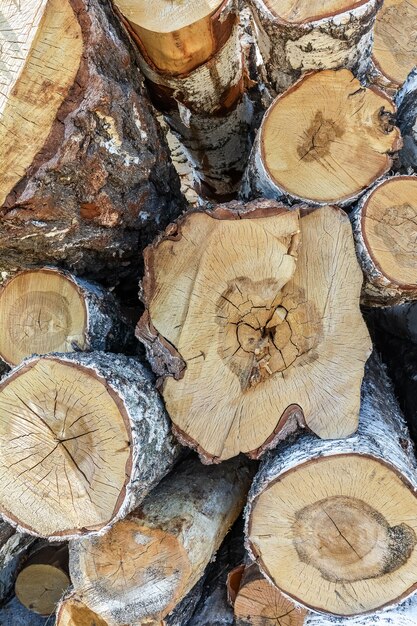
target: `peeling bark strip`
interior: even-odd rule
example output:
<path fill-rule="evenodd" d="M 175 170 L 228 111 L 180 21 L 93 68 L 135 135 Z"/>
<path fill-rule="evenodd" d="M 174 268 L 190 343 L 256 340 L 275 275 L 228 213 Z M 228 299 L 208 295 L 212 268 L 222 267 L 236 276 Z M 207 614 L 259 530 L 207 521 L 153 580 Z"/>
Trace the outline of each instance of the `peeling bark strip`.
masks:
<path fill-rule="evenodd" d="M 383 5 L 376 18 L 374 33 L 374 43 L 372 51 L 373 71 L 373 79 L 385 89 L 395 91 L 401 86 L 416 63 L 417 31 L 417 0 L 384 0 Z"/>
<path fill-rule="evenodd" d="M 249 0 L 255 22 L 256 38 L 265 66 L 268 81 L 276 93 L 281 93 L 293 84 L 305 71 L 344 68 L 351 69 L 356 76 L 362 77 L 368 69 L 373 38 L 372 33 L 376 15 L 383 0 L 362 0 L 358 1 L 346 0 L 317 0 L 306 2 L 302 0 Z"/>
<path fill-rule="evenodd" d="M 0 288 L 0 358 L 12 366 L 19 364 L 23 359 L 34 354 L 44 354 L 52 352 L 70 352 L 85 350 L 119 351 L 127 346 L 134 336 L 124 319 L 118 303 L 111 293 L 95 283 L 88 282 L 66 272 L 53 268 L 44 268 L 39 270 L 29 270 L 19 273 Z"/>
<path fill-rule="evenodd" d="M 169 422 L 150 375 L 136 359 L 96 352 L 85 354 L 67 354 L 28 359 L 0 383 L 0 509 L 5 518 L 32 534 L 60 539 L 102 530 L 124 516 L 138 504 L 148 492 L 172 467 L 179 454 L 179 449 L 169 432 Z"/>
<path fill-rule="evenodd" d="M 114 525 L 107 534 L 89 539 L 75 541 L 70 544 L 70 572 L 75 591 L 80 594 L 87 605 L 105 619 L 120 625 L 128 623 L 147 624 L 164 620 L 201 578 L 206 567 L 219 547 L 229 529 L 243 508 L 253 473 L 247 460 L 237 459 L 220 466 L 205 467 L 196 459 L 187 459 L 150 494 L 130 516 Z"/>
<path fill-rule="evenodd" d="M 410 72 L 410 73 L 402 88 L 398 93 L 396 99 L 396 103 L 398 110 L 397 122 L 403 137 L 404 145 L 399 155 L 402 169 L 406 173 L 417 172 L 417 67 Z"/>
<path fill-rule="evenodd" d="M 417 298 L 417 177 L 409 176 L 397 176 L 382 180 L 363 197 L 351 216 L 357 252 L 365 278 L 362 299 L 363 303 L 370 306 L 379 305 L 391 305 Z"/>
<path fill-rule="evenodd" d="M 311 609 L 343 616 L 367 613 L 396 603 L 416 589 L 417 532 L 416 463 L 408 432 L 382 365 L 374 357 L 369 363 L 364 381 L 360 426 L 357 434 L 343 441 L 323 442 L 308 436 L 282 448 L 265 460 L 254 482 L 248 499 L 246 532 L 248 550 L 264 574 L 282 591 L 297 602 Z"/>
<path fill-rule="evenodd" d="M 260 201 L 247 205 L 236 203 L 219 206 L 213 211 L 189 213 L 145 250 L 146 274 L 142 285 L 146 310 L 137 327 L 137 335 L 145 344 L 154 371 L 163 377 L 162 393 L 176 433 L 182 443 L 197 448 L 204 462 L 217 462 L 244 452 L 255 458 L 304 424 L 322 438 L 346 437 L 356 430 L 363 367 L 371 348 L 369 336 L 359 310 L 359 299 L 362 277 L 355 253 L 349 218 L 338 208 L 326 207 L 307 213 L 300 219 L 298 210 L 290 211 L 278 203 Z"/>
<path fill-rule="evenodd" d="M 252 106 L 245 94 L 245 76 L 240 38 L 239 13 L 236 0 L 219 0 L 167 3 L 160 0 L 152 4 L 151 11 L 147 0 L 140 0 L 134 3 L 129 0 L 117 0 L 116 5 L 125 17 L 130 33 L 137 43 L 141 52 L 139 63 L 142 71 L 146 77 L 154 103 L 164 113 L 171 128 L 181 139 L 194 166 L 197 185 L 203 195 L 222 197 L 236 193 L 250 148 L 248 137 L 252 114 Z"/>
<path fill-rule="evenodd" d="M 0 35 L 2 88 L 0 98 L 0 267 L 2 271 L 33 265 L 59 262 L 93 278 L 100 277 L 106 284 L 115 284 L 120 277 L 138 273 L 138 247 L 143 248 L 163 225 L 178 214 L 182 206 L 177 178 L 169 160 L 169 151 L 153 115 L 134 62 L 137 53 L 130 46 L 107 0 L 32 0 L 22 3 L 0 0 Z"/>
<path fill-rule="evenodd" d="M 392 153 L 399 150 L 402 144 L 399 130 L 394 125 L 395 104 L 377 88 L 364 89 L 348 70 L 333 71 L 329 70 L 307 75 L 274 101 L 265 115 L 257 136 L 245 176 L 242 195 L 246 198 L 259 196 L 293 202 L 297 200 L 314 205 L 333 203 L 340 205 L 349 205 L 374 182 L 392 167 Z"/>
<path fill-rule="evenodd" d="M 24 566 L 17 577 L 15 585 L 15 593 L 21 604 L 31 611 L 40 615 L 49 616 L 54 613 L 59 600 L 70 585 L 68 565 L 68 548 L 66 544 L 56 546 L 46 545 L 34 551 L 25 562 Z"/>

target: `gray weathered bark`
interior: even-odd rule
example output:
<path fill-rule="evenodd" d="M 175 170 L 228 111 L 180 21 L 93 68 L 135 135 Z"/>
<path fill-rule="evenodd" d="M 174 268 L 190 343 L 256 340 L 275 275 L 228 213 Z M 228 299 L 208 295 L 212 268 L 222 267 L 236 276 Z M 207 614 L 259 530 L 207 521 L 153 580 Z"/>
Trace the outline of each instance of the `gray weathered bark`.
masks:
<path fill-rule="evenodd" d="M 402 171 L 409 174 L 417 171 L 417 68 L 413 68 L 404 84 L 397 94 L 396 99 L 396 104 L 398 108 L 397 123 L 401 131 L 404 144 L 399 156 Z"/>

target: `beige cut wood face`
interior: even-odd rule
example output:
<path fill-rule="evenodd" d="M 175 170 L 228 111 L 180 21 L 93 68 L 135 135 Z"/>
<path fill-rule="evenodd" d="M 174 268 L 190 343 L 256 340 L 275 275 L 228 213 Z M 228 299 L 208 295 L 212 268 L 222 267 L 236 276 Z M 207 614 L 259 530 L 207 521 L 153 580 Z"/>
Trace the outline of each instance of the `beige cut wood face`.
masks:
<path fill-rule="evenodd" d="M 316 20 L 346 12 L 369 1 L 367 0 L 311 0 L 307 2 L 304 0 L 264 0 L 265 4 L 274 15 L 288 22 L 296 24 Z"/>
<path fill-rule="evenodd" d="M 299 219 L 298 211 L 286 211 L 276 216 L 237 220 L 215 219 L 204 213 L 191 214 L 182 225 L 179 239 L 162 241 L 152 253 L 153 293 L 149 305 L 150 318 L 158 332 L 176 347 L 186 364 L 184 376 L 179 381 L 169 377 L 164 382 L 163 393 L 168 411 L 179 431 L 199 445 L 205 455 L 221 459 L 256 450 L 282 428 L 281 417 L 289 405 L 300 405 L 309 428 L 322 437 L 343 437 L 356 430 L 359 404 L 359 392 L 364 363 L 370 352 L 370 339 L 359 310 L 359 298 L 362 276 L 356 259 L 349 220 L 337 209 L 326 207 Z"/>
<path fill-rule="evenodd" d="M 74 81 L 80 64 L 83 45 L 81 30 L 68 0 L 0 0 L 0 72 L 2 87 L 0 93 L 0 206 L 4 202 L 8 194 L 22 177 L 47 139 L 59 108 L 66 97 Z"/>
<path fill-rule="evenodd" d="M 106 621 L 88 608 L 82 601 L 74 597 L 70 597 L 64 601 L 59 610 L 57 618 L 56 626 L 109 626 L 107 621 Z"/>
<path fill-rule="evenodd" d="M 45 564 L 34 564 L 25 568 L 19 575 L 16 581 L 15 590 L 16 595 L 19 600 L 25 607 L 38 614 L 45 616 L 50 616 L 55 610 L 57 604 L 64 593 L 70 585 L 70 580 L 66 573 L 60 569 L 51 565 Z"/>
<path fill-rule="evenodd" d="M 361 227 L 368 251 L 373 261 L 383 274 L 396 284 L 405 287 L 417 287 L 417 178 L 409 176 L 391 178 L 378 186 L 369 197 L 362 211 L 362 218 Z"/>
<path fill-rule="evenodd" d="M 33 354 L 45 354 L 51 352 L 73 352 L 76 347 L 82 349 L 86 347 L 87 314 L 86 305 L 76 284 L 62 274 L 47 270 L 22 272 L 12 279 L 0 290 L 0 356 L 11 365 L 17 365 L 25 358 Z"/>
<path fill-rule="evenodd" d="M 417 0 L 384 0 L 383 5 L 376 17 L 374 37 L 373 58 L 381 72 L 397 86 L 401 86 L 417 62 Z"/>
<path fill-rule="evenodd" d="M 375 459 L 353 455 L 337 455 L 329 458 L 321 458 L 297 467 L 297 471 L 288 471 L 261 493 L 254 504 L 251 518 L 250 541 L 261 560 L 262 565 L 280 589 L 308 607 L 341 615 L 351 615 L 371 611 L 396 601 L 416 586 L 415 574 L 417 563 L 417 499 L 412 490 L 391 467 Z"/>
<path fill-rule="evenodd" d="M 100 529 L 112 519 L 125 484 L 128 464 L 130 460 L 130 431 L 125 417 L 119 408 L 120 400 L 104 381 L 87 369 L 68 362 L 64 363 L 47 357 L 32 361 L 0 386 L 0 436 L 2 443 L 0 454 L 0 503 L 2 511 L 25 527 L 43 536 L 77 533 L 84 529 Z"/>
<path fill-rule="evenodd" d="M 390 121 L 396 106 L 381 92 L 363 88 L 348 70 L 331 71 L 326 70 L 308 75 L 275 100 L 264 119 L 260 132 L 261 150 L 263 162 L 272 179 L 279 188 L 298 198 L 319 202 L 337 203 L 355 197 L 391 167 L 391 153 L 401 147 L 400 132 Z"/>

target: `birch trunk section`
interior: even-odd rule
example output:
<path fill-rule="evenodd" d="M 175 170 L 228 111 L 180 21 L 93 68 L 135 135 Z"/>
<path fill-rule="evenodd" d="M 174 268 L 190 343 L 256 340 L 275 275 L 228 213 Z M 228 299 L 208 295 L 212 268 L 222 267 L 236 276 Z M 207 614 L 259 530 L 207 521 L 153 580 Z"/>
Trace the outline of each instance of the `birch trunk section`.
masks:
<path fill-rule="evenodd" d="M 376 15 L 382 4 L 381 0 L 363 0 L 359 2 L 279 2 L 271 0 L 250 0 L 255 26 L 255 35 L 265 67 L 266 81 L 274 94 L 282 93 L 298 80 L 303 73 L 317 70 L 347 68 L 351 70 L 360 79 L 364 77 L 369 66 L 373 39 L 373 29 Z"/>
<path fill-rule="evenodd" d="M 397 123 L 401 131 L 404 144 L 399 156 L 402 171 L 409 174 L 417 172 L 417 67 L 410 72 L 410 73 L 396 97 L 396 104 L 398 108 Z"/>
<path fill-rule="evenodd" d="M 374 357 L 369 363 L 363 387 L 360 426 L 357 434 L 343 441 L 325 442 L 306 437 L 279 449 L 263 463 L 250 492 L 246 513 L 247 546 L 251 557 L 270 581 L 296 602 L 307 608 L 346 617 L 370 612 L 395 604 L 416 590 L 414 574 L 417 560 L 416 487 L 416 463 L 409 435 L 383 367 Z"/>

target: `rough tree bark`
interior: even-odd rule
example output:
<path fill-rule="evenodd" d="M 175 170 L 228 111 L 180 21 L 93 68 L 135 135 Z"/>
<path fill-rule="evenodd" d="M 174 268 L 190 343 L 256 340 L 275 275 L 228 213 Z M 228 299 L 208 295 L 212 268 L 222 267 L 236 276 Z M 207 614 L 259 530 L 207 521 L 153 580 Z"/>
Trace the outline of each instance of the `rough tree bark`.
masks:
<path fill-rule="evenodd" d="M 154 117 L 135 65 L 136 54 L 124 34 L 108 0 L 29 0 L 22 9 L 15 1 L 3 0 L 0 4 L 0 42 L 2 50 L 2 79 L 5 84 L 0 96 L 0 216 L 2 223 L 0 234 L 0 269 L 4 271 L 36 264 L 59 263 L 112 285 L 121 277 L 138 273 L 139 257 L 137 251 L 149 242 L 159 228 L 180 212 L 182 204 L 177 177 L 170 162 L 168 148 Z"/>
<path fill-rule="evenodd" d="M 398 93 L 396 99 L 396 103 L 398 108 L 397 123 L 400 128 L 404 144 L 399 156 L 401 169 L 405 173 L 417 172 L 417 67 L 410 72 L 407 79 Z"/>
<path fill-rule="evenodd" d="M 269 108 L 258 131 L 242 186 L 243 198 L 262 197 L 285 200 L 290 203 L 298 200 L 314 205 L 336 204 L 340 206 L 349 205 L 392 166 L 392 154 L 400 149 L 402 144 L 399 130 L 394 125 L 395 106 L 388 96 L 375 87 L 364 88 L 350 71 L 344 69 L 336 71 L 328 70 L 308 74 L 275 100 Z"/>
<path fill-rule="evenodd" d="M 416 27 L 417 19 L 417 0 L 384 0 L 383 5 L 376 18 L 374 32 L 374 44 L 372 50 L 372 56 L 373 66 L 370 73 L 371 79 L 388 92 L 395 93 L 404 82 L 416 63 L 416 53 L 417 31 Z"/>
<path fill-rule="evenodd" d="M 299 603 L 314 610 L 344 616 L 367 613 L 396 603 L 416 589 L 415 572 L 417 557 L 417 523 L 416 462 L 409 436 L 384 369 L 375 357 L 369 364 L 364 383 L 359 433 L 344 441 L 323 442 L 307 436 L 266 459 L 255 480 L 248 500 L 246 533 L 249 552 L 264 574 L 282 591 Z"/>
<path fill-rule="evenodd" d="M 409 176 L 394 176 L 381 181 L 362 197 L 351 216 L 357 253 L 365 278 L 362 300 L 365 305 L 391 305 L 417 298 L 417 177 Z"/>
<path fill-rule="evenodd" d="M 156 487 L 137 510 L 114 526 L 106 535 L 70 542 L 70 572 L 75 591 L 80 594 L 87 606 L 107 620 L 120 625 L 127 623 L 145 624 L 164 620 L 198 582 L 229 529 L 242 510 L 253 473 L 248 461 L 238 459 L 219 466 L 205 467 L 196 459 L 186 459 L 178 468 Z"/>
<path fill-rule="evenodd" d="M 356 257 L 349 218 L 338 208 L 326 207 L 303 214 L 268 200 L 247 205 L 232 203 L 206 212 L 190 212 L 145 251 L 146 272 L 142 288 L 146 310 L 138 325 L 137 335 L 144 342 L 154 371 L 163 377 L 161 388 L 175 431 L 181 442 L 197 449 L 204 462 L 218 462 L 244 452 L 255 458 L 304 424 L 322 438 L 345 437 L 357 428 L 360 390 L 364 364 L 370 352 L 370 339 L 359 310 L 359 299 L 362 277 Z"/>
<path fill-rule="evenodd" d="M 44 616 L 48 616 L 55 612 L 59 600 L 70 585 L 68 565 L 68 548 L 66 544 L 57 546 L 45 545 L 40 547 L 32 552 L 25 561 L 24 566 L 20 571 L 16 579 L 15 588 L 15 593 L 21 604 L 31 611 Z"/>
<path fill-rule="evenodd" d="M 281 93 L 291 86 L 305 71 L 344 68 L 352 70 L 356 76 L 364 77 L 369 65 L 373 38 L 372 37 L 376 14 L 381 6 L 381 0 L 362 0 L 358 2 L 350 0 L 334 0 L 330 2 L 315 1 L 307 2 L 288 0 L 249 0 L 255 22 L 255 35 L 265 66 L 266 82 L 277 93 Z"/>
<path fill-rule="evenodd" d="M 116 5 L 126 17 L 126 23 L 141 52 L 139 62 L 154 103 L 164 113 L 169 126 L 181 139 L 194 166 L 197 188 L 203 196 L 222 198 L 229 196 L 237 191 L 250 149 L 249 136 L 252 112 L 252 105 L 246 95 L 246 77 L 240 40 L 239 14 L 237 0 L 211 0 L 207 2 L 189 2 L 180 7 L 178 3 L 154 2 L 150 12 L 147 0 L 141 0 L 134 3 L 129 0 L 117 0 Z"/>
<path fill-rule="evenodd" d="M 1 509 L 5 518 L 29 533 L 51 538 L 61 539 L 103 530 L 135 508 L 147 493 L 172 467 L 180 452 L 170 433 L 169 421 L 150 374 L 136 359 L 98 352 L 81 354 L 64 354 L 28 359 L 0 383 L 0 425 Z"/>
<path fill-rule="evenodd" d="M 114 296 L 98 284 L 86 281 L 71 274 L 55 268 L 45 268 L 37 270 L 29 270 L 16 274 L 0 288 L 0 358 L 11 366 L 17 365 L 25 358 L 33 354 L 44 354 L 52 352 L 71 352 L 83 350 L 121 351 L 133 345 L 133 332 L 129 327 Z"/>
<path fill-rule="evenodd" d="M 16 531 L 11 525 L 0 519 L 0 602 L 4 601 L 10 593 L 13 588 L 17 574 L 26 556 L 28 550 L 35 540 L 34 538 Z"/>

